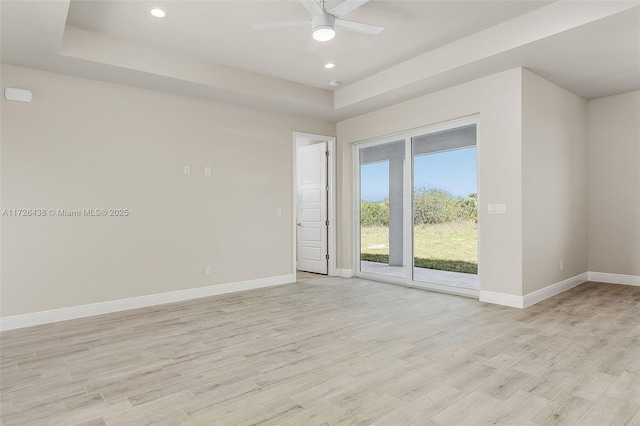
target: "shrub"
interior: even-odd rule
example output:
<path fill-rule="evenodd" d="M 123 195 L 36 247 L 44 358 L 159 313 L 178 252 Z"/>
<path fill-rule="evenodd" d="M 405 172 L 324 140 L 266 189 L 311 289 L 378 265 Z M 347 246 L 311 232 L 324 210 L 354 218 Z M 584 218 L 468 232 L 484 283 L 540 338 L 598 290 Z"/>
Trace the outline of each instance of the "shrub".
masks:
<path fill-rule="evenodd" d="M 387 199 L 381 201 L 361 201 L 361 220 L 362 226 L 389 226 L 389 200 Z"/>
<path fill-rule="evenodd" d="M 473 220 L 477 222 L 477 194 L 471 194 L 466 198 L 453 196 L 445 190 L 434 188 L 418 188 L 414 194 L 414 225 L 422 225 Z M 361 205 L 361 226 L 389 226 L 389 199 L 381 201 L 372 201 L 362 200 Z"/>

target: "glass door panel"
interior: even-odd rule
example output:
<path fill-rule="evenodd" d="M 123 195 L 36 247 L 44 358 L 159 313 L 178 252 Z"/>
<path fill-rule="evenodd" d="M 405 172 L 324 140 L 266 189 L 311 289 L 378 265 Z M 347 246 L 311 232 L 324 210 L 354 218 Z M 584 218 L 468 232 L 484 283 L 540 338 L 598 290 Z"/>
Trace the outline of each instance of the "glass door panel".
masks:
<path fill-rule="evenodd" d="M 462 127 L 424 135 L 412 138 L 413 208 L 413 281 L 467 289 L 478 289 L 477 273 L 478 263 L 477 226 L 477 166 L 476 125 Z"/>
<path fill-rule="evenodd" d="M 360 259 L 359 272 L 405 278 L 407 274 L 404 259 L 403 203 L 405 140 L 387 143 L 359 149 L 360 185 Z"/>

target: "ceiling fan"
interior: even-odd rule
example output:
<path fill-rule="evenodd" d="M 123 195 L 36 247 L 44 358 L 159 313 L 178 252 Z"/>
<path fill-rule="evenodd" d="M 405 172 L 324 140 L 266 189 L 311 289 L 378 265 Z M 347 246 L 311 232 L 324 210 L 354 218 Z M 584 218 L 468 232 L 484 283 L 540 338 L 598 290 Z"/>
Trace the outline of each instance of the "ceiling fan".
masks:
<path fill-rule="evenodd" d="M 250 25 L 255 30 L 259 30 L 292 27 L 308 25 L 311 23 L 313 40 L 322 41 L 327 41 L 335 38 L 335 28 L 338 27 L 351 31 L 376 35 L 383 31 L 384 27 L 340 19 L 345 15 L 368 2 L 370 0 L 347 0 L 329 11 L 325 9 L 324 0 L 319 2 L 315 0 L 299 0 L 302 4 L 312 16 L 311 20 L 286 21 L 255 24 Z"/>

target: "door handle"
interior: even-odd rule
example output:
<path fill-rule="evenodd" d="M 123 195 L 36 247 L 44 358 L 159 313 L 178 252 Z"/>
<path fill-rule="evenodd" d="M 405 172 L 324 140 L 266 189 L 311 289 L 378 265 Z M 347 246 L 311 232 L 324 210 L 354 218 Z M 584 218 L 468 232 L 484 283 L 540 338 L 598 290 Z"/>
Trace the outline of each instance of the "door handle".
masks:
<path fill-rule="evenodd" d="M 299 227 L 301 227 L 302 226 L 300 222 L 298 222 L 297 225 Z"/>

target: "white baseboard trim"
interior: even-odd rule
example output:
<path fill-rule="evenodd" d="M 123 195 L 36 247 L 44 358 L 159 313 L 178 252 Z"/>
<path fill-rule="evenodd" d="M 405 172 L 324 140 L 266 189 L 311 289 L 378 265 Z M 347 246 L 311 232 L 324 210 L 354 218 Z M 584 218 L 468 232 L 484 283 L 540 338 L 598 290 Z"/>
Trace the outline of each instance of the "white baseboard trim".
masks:
<path fill-rule="evenodd" d="M 347 269 L 337 268 L 336 271 L 336 276 L 345 277 L 345 278 L 349 278 L 354 276 L 353 271 L 353 269 Z"/>
<path fill-rule="evenodd" d="M 577 286 L 587 281 L 590 273 L 586 272 L 551 285 L 523 296 L 514 295 L 481 290 L 479 293 L 479 301 L 517 308 L 526 308 Z"/>
<path fill-rule="evenodd" d="M 616 284 L 636 286 L 640 286 L 640 276 L 636 275 L 629 275 L 609 273 L 596 272 L 588 271 L 588 280 L 590 281 L 607 283 Z"/>
<path fill-rule="evenodd" d="M 501 305 L 510 307 L 519 308 L 523 308 L 523 297 L 521 296 L 495 292 L 483 290 L 479 290 L 479 300 L 483 302 Z"/>
<path fill-rule="evenodd" d="M 15 329 L 56 322 L 87 317 L 121 311 L 171 303 L 200 298 L 291 283 L 295 281 L 293 273 L 286 275 L 201 287 L 130 298 L 63 308 L 0 318 L 0 331 Z"/>
<path fill-rule="evenodd" d="M 523 307 L 525 308 L 533 305 L 541 301 L 554 296 L 582 284 L 588 280 L 588 272 L 583 273 L 575 276 L 533 292 L 528 294 L 523 297 Z"/>

